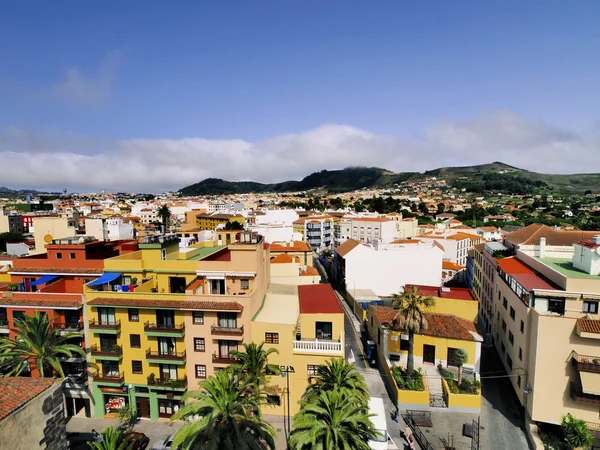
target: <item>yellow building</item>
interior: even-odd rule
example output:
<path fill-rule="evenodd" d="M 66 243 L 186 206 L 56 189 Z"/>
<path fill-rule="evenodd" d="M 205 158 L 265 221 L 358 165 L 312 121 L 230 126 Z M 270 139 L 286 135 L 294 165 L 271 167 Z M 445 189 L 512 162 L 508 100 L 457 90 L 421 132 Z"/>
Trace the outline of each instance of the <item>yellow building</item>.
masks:
<path fill-rule="evenodd" d="M 222 224 L 226 224 L 229 222 L 236 222 L 242 225 L 245 225 L 245 220 L 244 216 L 240 215 L 235 215 L 219 213 L 202 213 L 196 215 L 196 228 L 203 230 L 215 230 L 218 225 Z"/>
<path fill-rule="evenodd" d="M 228 246 L 179 249 L 179 239 L 174 235 L 148 236 L 139 245 L 140 251 L 105 260 L 104 275 L 86 286 L 87 310 L 91 365 L 93 374 L 92 392 L 94 400 L 94 418 L 114 415 L 124 404 L 135 404 L 139 416 L 153 419 L 170 417 L 181 405 L 181 397 L 187 389 L 197 389 L 199 380 L 214 372 L 213 365 L 230 364 L 228 352 L 245 338 L 244 331 L 263 300 L 269 275 L 268 250 L 258 236 L 247 233 L 243 241 Z"/>
<path fill-rule="evenodd" d="M 299 286 L 271 283 L 263 304 L 258 314 L 252 320 L 252 340 L 257 343 L 265 342 L 265 348 L 275 348 L 280 353 L 269 356 L 269 362 L 288 370 L 287 376 L 270 376 L 269 391 L 273 406 L 264 406 L 263 413 L 278 415 L 296 414 L 299 410 L 299 402 L 316 371 L 317 366 L 332 358 L 344 358 L 345 341 L 344 330 L 344 313 L 330 284 L 305 285 Z"/>

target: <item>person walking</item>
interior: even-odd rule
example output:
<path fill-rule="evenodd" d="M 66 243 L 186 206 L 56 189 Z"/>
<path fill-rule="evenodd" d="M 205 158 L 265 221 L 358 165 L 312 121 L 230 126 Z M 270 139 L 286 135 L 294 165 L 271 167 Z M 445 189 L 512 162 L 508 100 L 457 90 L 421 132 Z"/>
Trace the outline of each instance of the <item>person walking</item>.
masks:
<path fill-rule="evenodd" d="M 395 411 L 392 416 L 394 421 L 397 423 L 399 423 L 399 410 L 397 406 L 395 410 Z"/>

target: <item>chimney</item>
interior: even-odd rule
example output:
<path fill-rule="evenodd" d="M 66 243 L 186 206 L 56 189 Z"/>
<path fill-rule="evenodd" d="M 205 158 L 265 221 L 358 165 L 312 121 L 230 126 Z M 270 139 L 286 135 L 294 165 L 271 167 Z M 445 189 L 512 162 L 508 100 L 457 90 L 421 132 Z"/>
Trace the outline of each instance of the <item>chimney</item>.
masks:
<path fill-rule="evenodd" d="M 544 258 L 545 256 L 545 252 L 546 238 L 542 237 L 541 239 L 540 237 L 539 250 L 539 258 Z"/>

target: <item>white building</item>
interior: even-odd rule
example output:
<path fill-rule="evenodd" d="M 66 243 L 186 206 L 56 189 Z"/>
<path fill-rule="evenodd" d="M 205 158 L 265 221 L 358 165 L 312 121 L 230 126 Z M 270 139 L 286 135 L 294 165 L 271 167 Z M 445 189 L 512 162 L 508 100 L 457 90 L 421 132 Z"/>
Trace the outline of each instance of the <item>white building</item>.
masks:
<path fill-rule="evenodd" d="M 295 210 L 291 209 L 264 209 L 250 215 L 248 218 L 249 223 L 253 225 L 282 225 L 293 226 L 294 221 L 298 220 L 299 216 Z"/>
<path fill-rule="evenodd" d="M 86 234 L 94 237 L 99 240 L 109 241 L 126 240 L 134 239 L 134 233 L 133 224 L 130 222 L 124 222 L 122 218 L 118 217 L 113 217 L 106 219 L 102 218 L 94 219 L 85 219 Z"/>
<path fill-rule="evenodd" d="M 467 260 L 467 253 L 479 239 L 476 236 L 464 233 L 459 233 L 445 234 L 432 234 L 419 236 L 418 239 L 425 242 L 436 242 L 441 245 L 444 250 L 444 259 L 462 266 L 466 266 Z"/>
<path fill-rule="evenodd" d="M 294 221 L 294 229 L 299 232 L 302 233 L 304 242 L 308 243 L 313 249 L 317 250 L 332 249 L 334 237 L 333 217 L 328 215 L 321 215 L 319 216 L 311 216 Z"/>
<path fill-rule="evenodd" d="M 283 242 L 302 241 L 302 234 L 293 230 L 293 226 L 289 225 L 275 224 L 261 224 L 259 225 L 251 225 L 246 227 L 248 231 L 255 232 L 263 236 L 265 242 L 269 243 L 278 242 Z"/>
<path fill-rule="evenodd" d="M 483 240 L 487 242 L 492 241 L 501 241 L 503 238 L 501 231 L 499 228 L 491 226 L 484 226 L 476 228 L 477 234 L 483 238 Z"/>
<path fill-rule="evenodd" d="M 436 242 L 429 242 L 409 241 L 403 244 L 381 244 L 367 245 L 351 239 L 335 250 L 334 262 L 336 279 L 345 284 L 346 289 L 371 289 L 377 296 L 387 296 L 401 292 L 406 284 L 441 286 L 442 264 L 444 251 Z"/>

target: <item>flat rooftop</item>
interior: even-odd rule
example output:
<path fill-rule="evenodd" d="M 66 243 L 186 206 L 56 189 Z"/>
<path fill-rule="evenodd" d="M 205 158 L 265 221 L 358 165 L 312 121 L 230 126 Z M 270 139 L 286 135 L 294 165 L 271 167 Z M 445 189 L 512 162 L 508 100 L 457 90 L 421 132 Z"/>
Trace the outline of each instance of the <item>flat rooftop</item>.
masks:
<path fill-rule="evenodd" d="M 575 268 L 572 263 L 573 262 L 569 259 L 553 258 L 547 257 L 542 258 L 536 258 L 536 259 L 565 276 L 569 278 L 589 279 L 600 280 L 600 276 L 595 275 L 591 275 L 587 273 Z"/>
<path fill-rule="evenodd" d="M 258 314 L 253 320 L 254 322 L 288 324 L 296 325 L 300 313 L 299 305 L 298 286 L 292 285 L 276 284 L 272 283 L 269 287 L 262 307 Z"/>
<path fill-rule="evenodd" d="M 192 257 L 188 259 L 190 260 L 199 260 L 204 258 L 226 247 L 227 246 L 220 245 L 222 246 L 208 247 L 203 247 L 199 249 L 199 253 Z"/>

